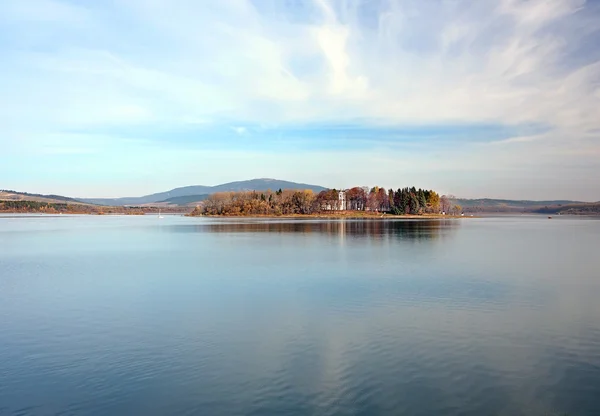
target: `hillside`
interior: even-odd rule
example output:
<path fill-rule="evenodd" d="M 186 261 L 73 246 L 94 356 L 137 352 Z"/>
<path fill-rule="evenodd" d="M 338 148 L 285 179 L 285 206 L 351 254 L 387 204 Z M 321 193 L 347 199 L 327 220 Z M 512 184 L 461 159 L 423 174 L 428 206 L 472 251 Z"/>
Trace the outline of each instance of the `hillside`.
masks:
<path fill-rule="evenodd" d="M 594 203 L 573 203 L 565 204 L 558 206 L 546 206 L 539 208 L 534 211 L 535 213 L 548 214 L 580 215 L 596 215 L 600 214 L 600 202 L 596 202 Z"/>
<path fill-rule="evenodd" d="M 81 204 L 80 201 L 73 198 L 57 195 L 47 195 L 13 191 L 11 190 L 0 190 L 0 200 L 7 201 L 28 201 L 48 203 L 63 203 L 68 202 L 73 203 L 77 203 Z"/>
<path fill-rule="evenodd" d="M 110 214 L 133 215 L 156 214 L 160 208 L 154 207 L 127 207 L 121 206 L 113 207 L 79 203 L 55 202 L 51 202 L 27 200 L 0 200 L 0 213 L 4 214 L 8 213 L 29 214 L 35 213 L 46 214 L 92 214 L 99 215 Z M 178 207 L 166 207 L 162 209 L 162 213 L 181 213 L 185 211 Z"/>
<path fill-rule="evenodd" d="M 559 200 L 536 201 L 526 200 L 514 200 L 492 199 L 485 198 L 481 199 L 468 199 L 456 198 L 451 200 L 453 204 L 457 204 L 461 206 L 464 212 L 471 213 L 499 213 L 504 212 L 508 213 L 513 212 L 535 212 L 541 209 L 551 207 L 558 209 L 564 206 L 576 204 L 588 204 L 579 201 Z"/>
<path fill-rule="evenodd" d="M 317 193 L 327 188 L 320 186 L 286 181 L 274 179 L 263 178 L 250 180 L 232 182 L 214 186 L 205 186 L 199 185 L 176 188 L 169 191 L 137 197 L 109 198 L 83 198 L 78 200 L 85 202 L 102 205 L 140 205 L 163 202 L 173 198 L 204 195 L 212 194 L 217 192 L 244 191 L 252 191 L 250 190 L 262 191 L 282 189 L 310 189 Z"/>
<path fill-rule="evenodd" d="M 169 198 L 163 201 L 159 201 L 159 203 L 163 204 L 183 206 L 188 205 L 194 205 L 199 202 L 206 200 L 209 196 L 209 194 L 203 194 L 201 195 L 194 195 L 175 197 Z"/>

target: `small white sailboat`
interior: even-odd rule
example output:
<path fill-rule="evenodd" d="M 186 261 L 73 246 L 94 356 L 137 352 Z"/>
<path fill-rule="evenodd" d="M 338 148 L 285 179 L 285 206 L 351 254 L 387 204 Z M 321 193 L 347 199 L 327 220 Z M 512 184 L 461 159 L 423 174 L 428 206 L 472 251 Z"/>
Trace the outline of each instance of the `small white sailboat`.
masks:
<path fill-rule="evenodd" d="M 161 211 L 159 208 L 158 218 L 160 219 L 165 218 L 161 215 Z"/>

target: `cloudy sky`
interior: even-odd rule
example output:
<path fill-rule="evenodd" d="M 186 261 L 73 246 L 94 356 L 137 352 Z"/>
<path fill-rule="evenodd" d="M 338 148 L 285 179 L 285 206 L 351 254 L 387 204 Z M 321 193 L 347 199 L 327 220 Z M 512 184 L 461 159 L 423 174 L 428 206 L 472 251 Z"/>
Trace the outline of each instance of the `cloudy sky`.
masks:
<path fill-rule="evenodd" d="M 134 196 L 192 184 L 210 185 L 264 176 L 337 187 L 360 185 L 402 186 L 415 185 L 467 197 L 600 199 L 600 2 L 588 0 L 231 0 L 207 1 L 185 0 L 2 0 L 0 6 L 0 188 L 81 196 Z"/>

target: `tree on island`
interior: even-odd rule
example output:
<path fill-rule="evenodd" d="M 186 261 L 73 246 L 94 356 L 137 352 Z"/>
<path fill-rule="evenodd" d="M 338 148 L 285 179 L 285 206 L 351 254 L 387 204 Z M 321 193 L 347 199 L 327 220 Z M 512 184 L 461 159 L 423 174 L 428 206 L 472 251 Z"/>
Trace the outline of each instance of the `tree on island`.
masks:
<path fill-rule="evenodd" d="M 440 199 L 440 207 L 443 212 L 448 213 L 450 212 L 451 206 L 451 202 L 449 198 L 445 195 L 443 195 Z"/>

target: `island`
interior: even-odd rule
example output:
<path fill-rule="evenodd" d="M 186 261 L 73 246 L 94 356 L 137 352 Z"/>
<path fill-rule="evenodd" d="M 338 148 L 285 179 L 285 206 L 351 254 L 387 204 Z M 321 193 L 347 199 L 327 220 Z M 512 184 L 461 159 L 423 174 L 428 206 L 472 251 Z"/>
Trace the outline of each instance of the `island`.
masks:
<path fill-rule="evenodd" d="M 429 217 L 462 216 L 462 206 L 454 204 L 445 196 L 440 196 L 436 191 L 412 187 L 400 188 L 396 190 L 377 187 L 370 188 L 362 187 L 354 187 L 346 190 L 327 189 L 315 194 L 312 190 L 294 190 L 262 191 L 220 192 L 211 195 L 195 207 L 189 216 L 253 216 L 296 217 L 300 216 L 358 218 L 389 217 Z"/>

